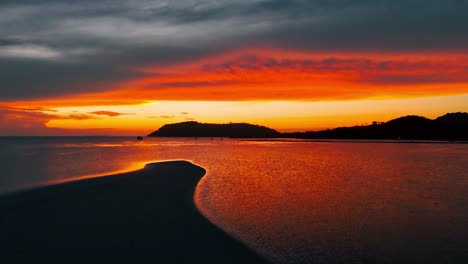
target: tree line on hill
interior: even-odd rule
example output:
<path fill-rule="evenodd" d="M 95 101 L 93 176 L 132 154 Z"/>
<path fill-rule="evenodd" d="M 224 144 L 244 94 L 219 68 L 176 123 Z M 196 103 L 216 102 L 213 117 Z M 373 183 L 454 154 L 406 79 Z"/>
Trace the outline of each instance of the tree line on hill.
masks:
<path fill-rule="evenodd" d="M 295 132 L 289 133 L 281 133 L 273 129 L 264 126 L 254 125 L 246 123 L 209 124 L 192 121 L 165 125 L 147 136 L 153 137 L 222 137 L 245 138 L 289 138 L 312 139 L 398 139 L 421 140 L 468 140 L 468 113 L 458 113 L 449 113 L 432 120 L 424 117 L 411 115 L 398 118 L 385 122 L 374 122 L 369 125 L 365 125 L 349 127 L 341 127 L 318 131 Z"/>

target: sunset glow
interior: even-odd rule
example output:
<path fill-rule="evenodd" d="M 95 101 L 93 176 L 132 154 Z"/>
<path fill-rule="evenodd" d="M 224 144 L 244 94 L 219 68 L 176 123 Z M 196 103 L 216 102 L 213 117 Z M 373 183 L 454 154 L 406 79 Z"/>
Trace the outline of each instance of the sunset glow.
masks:
<path fill-rule="evenodd" d="M 468 95 L 462 96 L 446 96 L 402 99 L 391 99 L 371 100 L 367 99 L 340 101 L 280 101 L 274 100 L 248 101 L 155 101 L 150 103 L 130 105 L 72 106 L 58 106 L 52 105 L 50 109 L 43 106 L 36 108 L 20 108 L 8 107 L 9 115 L 5 115 L 9 119 L 7 124 L 12 127 L 16 126 L 25 129 L 37 129 L 38 134 L 49 133 L 55 130 L 60 133 L 69 133 L 77 135 L 95 134 L 100 135 L 128 135 L 147 134 L 164 124 L 194 120 L 205 122 L 223 123 L 232 122 L 246 122 L 265 125 L 283 131 L 303 131 L 364 124 L 374 121 L 386 121 L 404 115 L 409 111 L 414 114 L 434 118 L 453 109 L 464 109 L 468 100 Z M 437 104 L 437 108 L 431 107 Z"/>
<path fill-rule="evenodd" d="M 468 0 L 111 0 L 0 0 L 0 240 L 3 263 L 138 263 L 141 258 L 156 263 L 243 263 L 256 264 L 337 263 L 468 264 L 468 17 Z"/>
<path fill-rule="evenodd" d="M 44 46 L 40 43 L 44 37 L 29 31 L 28 38 L 37 39 L 39 44 L 6 44 L 0 47 L 0 61 L 5 61 L 0 106 L 1 135 L 136 135 L 148 133 L 167 123 L 195 120 L 203 122 L 248 122 L 270 126 L 281 131 L 310 130 L 368 123 L 374 120 L 385 121 L 402 115 L 415 114 L 433 118 L 447 112 L 468 111 L 468 51 L 462 39 L 450 41 L 451 36 L 438 46 L 432 46 L 418 39 L 403 36 L 400 44 L 390 39 L 375 37 L 372 32 L 360 32 L 361 36 L 369 41 L 356 46 L 355 39 L 344 34 L 344 28 L 336 28 L 344 39 L 331 45 L 324 33 L 313 40 L 306 38 L 291 39 L 294 43 L 285 42 L 285 36 L 261 40 L 262 32 L 270 30 L 254 23 L 233 34 L 239 38 L 238 43 L 232 38 L 231 43 L 222 41 L 223 32 L 208 24 L 157 24 L 154 37 L 146 24 L 120 24 L 132 30 L 134 39 L 123 38 L 114 31 L 117 18 L 99 17 L 100 28 L 91 27 L 88 21 L 68 20 L 69 31 L 51 26 L 43 31 L 58 34 L 56 38 L 46 39 L 51 43 L 61 43 L 62 50 L 54 50 L 54 45 Z M 284 23 L 285 28 L 306 32 L 313 29 L 320 30 L 315 21 L 304 20 L 305 25 Z M 59 26 L 62 12 L 81 12 L 72 5 L 69 10 L 57 4 L 57 17 L 50 19 Z M 279 10 L 270 10 L 272 16 L 263 18 L 273 24 L 278 22 L 271 17 L 281 17 Z M 173 38 L 184 31 L 186 40 L 173 45 Z M 71 49 L 58 36 L 81 44 Z M 239 27 L 240 20 L 232 20 L 229 25 L 219 24 L 222 28 Z M 26 7 L 5 6 L 4 11 L 8 14 Z M 189 12 L 197 12 L 186 7 L 185 3 L 172 7 Z M 93 47 L 77 36 L 97 42 Z M 341 20 L 330 11 L 329 19 Z M 248 8 L 249 4 L 241 3 L 238 8 Z M 114 50 L 104 45 L 115 45 Z M 244 19 L 252 19 L 248 13 Z M 17 36 L 9 32 L 9 37 Z M 16 17 L 7 17 L 13 21 Z"/>

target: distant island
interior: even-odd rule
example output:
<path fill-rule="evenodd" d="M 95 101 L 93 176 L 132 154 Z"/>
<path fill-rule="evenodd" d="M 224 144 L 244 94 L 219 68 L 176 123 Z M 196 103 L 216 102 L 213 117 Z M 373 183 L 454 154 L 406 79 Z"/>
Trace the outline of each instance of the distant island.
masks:
<path fill-rule="evenodd" d="M 273 129 L 264 126 L 254 125 L 246 123 L 211 124 L 207 123 L 201 123 L 193 121 L 187 121 L 189 122 L 184 122 L 172 124 L 166 124 L 156 131 L 152 132 L 148 137 L 221 137 L 244 138 L 269 138 L 280 137 L 281 133 Z"/>
<path fill-rule="evenodd" d="M 213 124 L 203 123 L 192 121 L 165 125 L 156 131 L 148 135 L 150 137 L 221 137 L 244 138 L 288 138 L 311 139 L 396 139 L 419 140 L 468 140 L 468 113 L 448 113 L 433 120 L 420 116 L 410 115 L 394 119 L 387 122 L 374 122 L 369 125 L 365 125 L 349 127 L 341 127 L 318 131 L 295 132 L 289 133 L 281 133 L 268 127 L 244 123 Z"/>

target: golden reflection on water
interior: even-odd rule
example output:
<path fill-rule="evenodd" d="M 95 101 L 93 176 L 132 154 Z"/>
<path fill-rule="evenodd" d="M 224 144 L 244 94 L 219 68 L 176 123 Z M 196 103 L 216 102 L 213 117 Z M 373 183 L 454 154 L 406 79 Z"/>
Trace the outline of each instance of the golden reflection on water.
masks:
<path fill-rule="evenodd" d="M 157 161 L 144 161 L 142 162 L 134 162 L 130 163 L 130 165 L 124 168 L 112 171 L 109 171 L 102 173 L 89 174 L 80 176 L 64 178 L 60 179 L 54 179 L 44 183 L 46 185 L 58 184 L 62 183 L 75 181 L 80 180 L 95 178 L 101 177 L 105 177 L 128 172 L 139 170 L 144 168 L 146 164 L 151 163 Z"/>
<path fill-rule="evenodd" d="M 274 146 L 246 146 L 242 149 L 229 150 L 229 160 L 214 157 L 207 165 L 210 169 L 209 174 L 198 185 L 196 197 L 197 205 L 210 220 L 279 263 L 357 263 L 363 262 L 380 263 L 438 263 L 445 261 L 452 263 L 466 251 L 467 242 L 468 200 L 467 194 L 468 186 L 468 146 L 416 144 L 328 143 L 279 143 Z"/>
<path fill-rule="evenodd" d="M 140 142 L 133 139 L 59 139 L 39 143 L 23 142 L 1 146 L 0 154 L 4 175 L 0 179 L 0 191 L 37 184 L 53 183 L 111 174 L 142 168 L 147 161 L 186 159 L 207 169 L 207 174 L 196 187 L 195 204 L 209 220 L 254 249 L 278 263 L 460 263 L 457 259 L 468 259 L 468 170 L 468 144 L 426 144 L 323 142 L 263 142 L 210 139 L 146 139 Z"/>

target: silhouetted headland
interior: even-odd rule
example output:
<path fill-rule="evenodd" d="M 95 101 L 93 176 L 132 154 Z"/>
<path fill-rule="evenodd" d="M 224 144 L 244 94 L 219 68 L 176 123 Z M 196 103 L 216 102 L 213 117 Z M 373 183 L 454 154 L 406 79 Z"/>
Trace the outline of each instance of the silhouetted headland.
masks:
<path fill-rule="evenodd" d="M 149 164 L 142 170 L 111 176 L 78 181 L 6 195 L 0 197 L 0 248 L 2 263 L 195 263 L 267 263 L 263 259 L 213 225 L 198 212 L 193 203 L 193 195 L 196 184 L 205 173 L 204 169 L 185 161 L 174 161 Z"/>
<path fill-rule="evenodd" d="M 156 131 L 148 135 L 150 137 L 222 137 L 245 138 L 288 138 L 311 139 L 383 139 L 430 140 L 458 140 L 463 141 L 468 140 L 468 113 L 449 113 L 433 120 L 419 116 L 410 115 L 394 119 L 387 122 L 374 122 L 368 125 L 362 125 L 350 127 L 341 127 L 318 131 L 295 132 L 289 133 L 281 133 L 268 127 L 243 123 L 215 124 L 200 123 L 192 121 L 165 125 Z"/>
<path fill-rule="evenodd" d="M 281 136 L 281 134 L 275 130 L 264 126 L 254 125 L 246 123 L 211 124 L 207 123 L 201 123 L 193 121 L 186 122 L 171 124 L 167 124 L 147 136 L 152 137 L 221 137 L 244 138 L 268 138 Z"/>
<path fill-rule="evenodd" d="M 320 131 L 314 131 L 290 133 L 282 133 L 283 137 L 314 139 L 397 139 L 420 140 L 468 140 L 468 113 L 450 113 L 432 120 L 424 117 L 411 115 L 398 118 L 385 122 L 374 122 L 369 125 L 365 125 L 349 127 L 341 127 L 333 129 L 329 129 Z"/>

